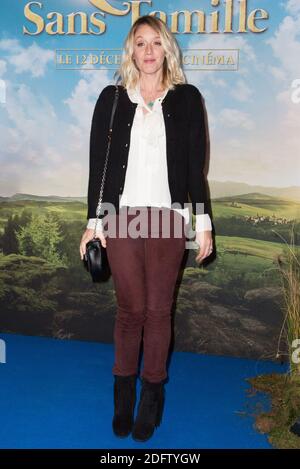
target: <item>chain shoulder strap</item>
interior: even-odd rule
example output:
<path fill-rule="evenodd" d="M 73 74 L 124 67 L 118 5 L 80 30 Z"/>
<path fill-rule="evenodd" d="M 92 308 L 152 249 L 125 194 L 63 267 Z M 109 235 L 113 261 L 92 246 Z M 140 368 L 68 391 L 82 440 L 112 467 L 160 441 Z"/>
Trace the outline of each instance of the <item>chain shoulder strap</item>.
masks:
<path fill-rule="evenodd" d="M 104 185 L 106 173 L 108 161 L 108 158 L 110 149 L 112 132 L 113 122 L 119 96 L 119 89 L 118 85 L 115 85 L 115 93 L 110 120 L 109 126 L 108 139 L 106 155 L 101 184 L 100 191 L 99 199 L 96 211 L 96 220 L 93 237 L 96 238 L 97 223 L 98 223 L 100 213 L 101 209 L 103 194 Z"/>

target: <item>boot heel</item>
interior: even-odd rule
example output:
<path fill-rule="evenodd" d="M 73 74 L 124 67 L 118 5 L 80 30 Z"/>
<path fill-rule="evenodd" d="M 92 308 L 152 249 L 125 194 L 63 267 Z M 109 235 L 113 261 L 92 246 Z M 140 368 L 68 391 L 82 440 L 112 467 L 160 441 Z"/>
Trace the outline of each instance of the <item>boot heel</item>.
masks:
<path fill-rule="evenodd" d="M 149 439 L 153 433 L 155 428 L 161 424 L 164 400 L 164 393 L 163 382 L 153 383 L 149 382 L 145 379 L 143 379 L 137 415 L 132 430 L 132 436 L 134 440 L 143 442 Z"/>

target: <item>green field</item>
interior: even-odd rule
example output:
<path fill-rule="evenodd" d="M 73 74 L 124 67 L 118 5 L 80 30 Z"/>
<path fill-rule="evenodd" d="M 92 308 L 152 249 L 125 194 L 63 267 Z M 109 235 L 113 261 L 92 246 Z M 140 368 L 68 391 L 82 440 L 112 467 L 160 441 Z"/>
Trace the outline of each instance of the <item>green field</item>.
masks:
<path fill-rule="evenodd" d="M 240 217 L 261 215 L 259 216 L 271 216 L 275 215 L 278 217 L 284 217 L 289 220 L 296 219 L 300 219 L 300 203 L 278 200 L 277 204 L 273 199 L 269 201 L 257 200 L 253 199 L 248 201 L 241 201 L 237 198 L 232 198 L 240 207 L 231 207 L 231 201 L 223 201 L 217 200 L 212 202 L 214 217 L 229 217 L 233 216 Z"/>

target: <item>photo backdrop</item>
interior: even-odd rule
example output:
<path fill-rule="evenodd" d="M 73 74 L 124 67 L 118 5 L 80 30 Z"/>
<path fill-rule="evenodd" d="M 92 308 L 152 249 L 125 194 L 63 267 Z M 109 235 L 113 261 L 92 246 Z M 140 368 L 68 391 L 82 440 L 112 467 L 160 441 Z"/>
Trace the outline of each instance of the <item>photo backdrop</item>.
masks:
<path fill-rule="evenodd" d="M 283 315 L 283 301 L 278 263 L 293 232 L 299 245 L 299 215 L 300 193 L 299 169 L 300 35 L 300 2 L 296 0 L 279 1 L 269 0 L 158 0 L 136 1 L 76 0 L 29 2 L 22 0 L 1 0 L 0 68 L 0 132 L 1 136 L 0 219 L 0 331 L 68 339 L 92 340 L 110 343 L 112 339 L 116 302 L 112 279 L 103 284 L 92 284 L 89 274 L 83 268 L 79 253 L 79 242 L 86 225 L 90 126 L 94 106 L 102 88 L 113 82 L 113 76 L 120 62 L 123 41 L 133 21 L 142 15 L 151 13 L 161 17 L 172 30 L 182 51 L 185 74 L 188 82 L 198 87 L 205 100 L 209 132 L 209 156 L 206 169 L 210 192 L 216 251 L 213 260 L 200 266 L 195 263 L 197 248 L 188 250 L 178 280 L 174 305 L 174 329 L 173 344 L 176 350 L 266 359 L 275 359 Z M 281 340 L 280 351 L 286 347 Z"/>

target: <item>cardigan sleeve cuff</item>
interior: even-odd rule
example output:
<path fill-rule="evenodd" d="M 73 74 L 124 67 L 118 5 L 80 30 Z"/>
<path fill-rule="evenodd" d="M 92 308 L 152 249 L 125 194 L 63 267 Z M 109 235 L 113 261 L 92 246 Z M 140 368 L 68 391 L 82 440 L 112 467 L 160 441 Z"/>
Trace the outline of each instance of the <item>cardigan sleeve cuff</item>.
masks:
<path fill-rule="evenodd" d="M 196 216 L 195 231 L 198 232 L 204 231 L 207 230 L 212 230 L 212 226 L 211 219 L 208 213 L 204 213 L 206 214 L 197 214 Z"/>

